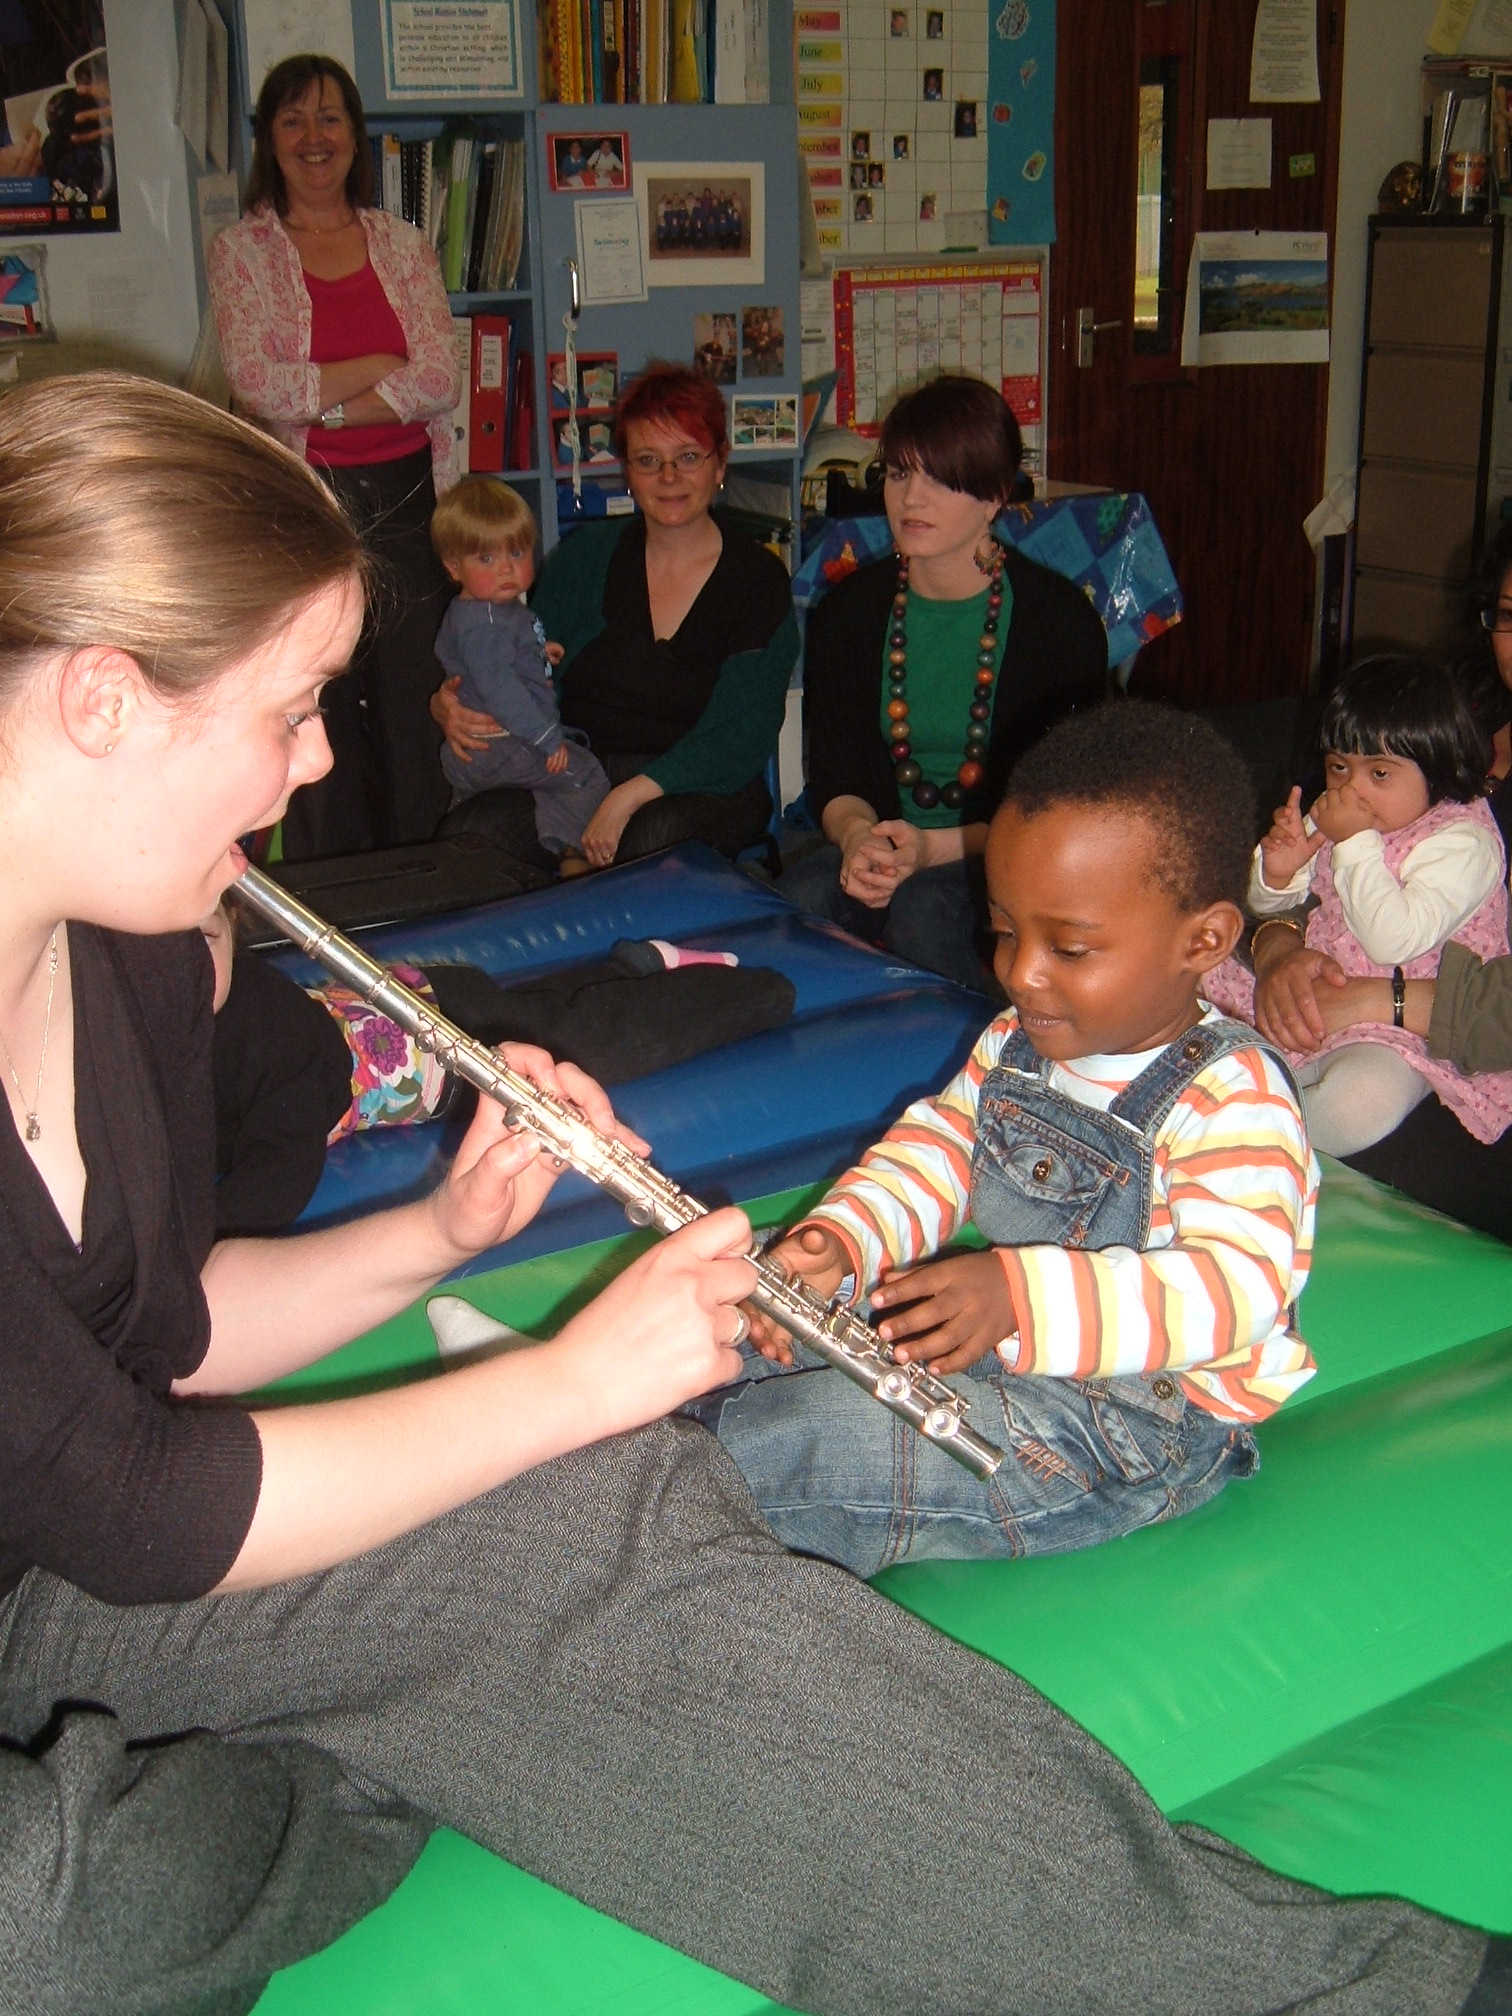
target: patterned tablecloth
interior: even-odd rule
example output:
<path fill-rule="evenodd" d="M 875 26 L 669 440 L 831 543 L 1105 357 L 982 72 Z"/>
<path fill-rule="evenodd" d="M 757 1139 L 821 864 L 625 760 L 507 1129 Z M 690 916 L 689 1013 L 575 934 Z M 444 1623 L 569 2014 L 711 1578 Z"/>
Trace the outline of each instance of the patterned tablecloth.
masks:
<path fill-rule="evenodd" d="M 1109 662 L 1123 679 L 1141 647 L 1181 620 L 1183 606 L 1180 588 L 1147 502 L 1142 494 L 1101 492 L 1012 505 L 995 524 L 996 533 L 1028 557 L 1076 582 L 1090 598 L 1109 633 Z M 877 516 L 809 521 L 817 537 L 805 539 L 805 557 L 793 580 L 794 601 L 801 619 L 830 586 L 857 567 L 893 549 L 887 518 Z"/>

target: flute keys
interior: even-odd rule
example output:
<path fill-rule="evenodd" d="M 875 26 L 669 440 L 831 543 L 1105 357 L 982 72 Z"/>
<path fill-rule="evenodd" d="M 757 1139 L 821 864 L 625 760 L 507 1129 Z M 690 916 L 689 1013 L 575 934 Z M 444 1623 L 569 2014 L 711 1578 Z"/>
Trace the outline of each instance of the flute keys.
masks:
<path fill-rule="evenodd" d="M 637 1199 L 626 1201 L 624 1208 L 626 1217 L 629 1223 L 638 1229 L 642 1229 L 651 1224 L 653 1215 L 651 1207 L 647 1202 Z"/>
<path fill-rule="evenodd" d="M 956 1433 L 959 1426 L 959 1420 L 954 1410 L 938 1405 L 927 1412 L 921 1425 L 924 1433 L 932 1439 L 941 1440 L 948 1439 Z"/>
<path fill-rule="evenodd" d="M 876 1389 L 879 1397 L 886 1401 L 896 1402 L 907 1398 L 911 1391 L 911 1382 L 906 1372 L 900 1369 L 893 1369 L 883 1376 Z"/>

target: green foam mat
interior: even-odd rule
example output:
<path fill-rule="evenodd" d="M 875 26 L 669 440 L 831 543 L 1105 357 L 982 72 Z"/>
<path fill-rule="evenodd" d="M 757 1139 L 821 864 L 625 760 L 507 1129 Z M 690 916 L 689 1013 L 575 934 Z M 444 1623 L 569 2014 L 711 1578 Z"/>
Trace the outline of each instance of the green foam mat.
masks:
<path fill-rule="evenodd" d="M 751 1989 L 593 1911 L 444 1829 L 432 1837 L 415 1868 L 393 1897 L 329 1949 L 276 1976 L 257 2005 L 257 2016 L 441 2016 L 763 2016 L 780 2008 Z"/>
<path fill-rule="evenodd" d="M 1512 1934 L 1512 1336 L 1512 1253 L 1330 1164 L 1321 1201 L 1317 1261 L 1301 1316 L 1321 1370 L 1302 1395 L 1261 1431 L 1262 1473 L 1189 1516 L 1093 1551 L 1020 1563 L 930 1564 L 890 1571 L 878 1585 L 910 1610 L 1014 1669 L 1110 1746 L 1172 1818 L 1204 1824 L 1278 1869 L 1346 1895 L 1388 1890 L 1494 1930 Z M 426 2011 L 426 2016 L 749 2016 L 776 2006 L 442 1832 L 392 1900 L 325 1953 L 278 1977 L 259 2005 L 259 2016 Z M 633 1233 L 466 1280 L 458 1292 L 524 1332 L 551 1331 L 645 1243 Z M 419 1306 L 292 1383 L 302 1399 L 436 1366 L 430 1329 Z M 747 1204 L 758 1226 L 790 1220 L 815 1194 L 804 1188 Z"/>

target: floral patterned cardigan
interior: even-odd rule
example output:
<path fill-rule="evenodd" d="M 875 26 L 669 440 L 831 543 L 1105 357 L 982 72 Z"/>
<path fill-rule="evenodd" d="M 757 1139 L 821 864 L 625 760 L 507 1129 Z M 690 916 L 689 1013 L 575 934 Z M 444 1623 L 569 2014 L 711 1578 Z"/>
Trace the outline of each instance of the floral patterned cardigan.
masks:
<path fill-rule="evenodd" d="M 211 248 L 207 274 L 223 363 L 236 405 L 303 458 L 309 427 L 320 415 L 320 368 L 309 362 L 311 305 L 297 251 L 272 206 L 261 206 L 221 233 Z M 379 210 L 359 209 L 371 265 L 404 331 L 408 354 L 404 365 L 375 386 L 401 422 L 425 422 L 430 441 L 437 495 L 455 482 L 455 439 L 451 416 L 462 389 L 454 325 L 436 257 L 426 237 L 403 220 Z"/>

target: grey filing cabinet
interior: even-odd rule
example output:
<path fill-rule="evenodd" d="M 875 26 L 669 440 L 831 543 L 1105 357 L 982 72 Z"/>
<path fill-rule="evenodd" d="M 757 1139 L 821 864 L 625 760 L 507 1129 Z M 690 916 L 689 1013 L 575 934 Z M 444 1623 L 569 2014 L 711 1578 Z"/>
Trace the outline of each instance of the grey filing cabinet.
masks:
<path fill-rule="evenodd" d="M 1441 645 L 1458 627 L 1466 583 L 1488 527 L 1499 515 L 1502 494 L 1512 495 L 1512 348 L 1512 315 L 1503 312 L 1503 217 L 1472 220 L 1373 218 L 1370 230 L 1351 630 L 1354 650 Z"/>

